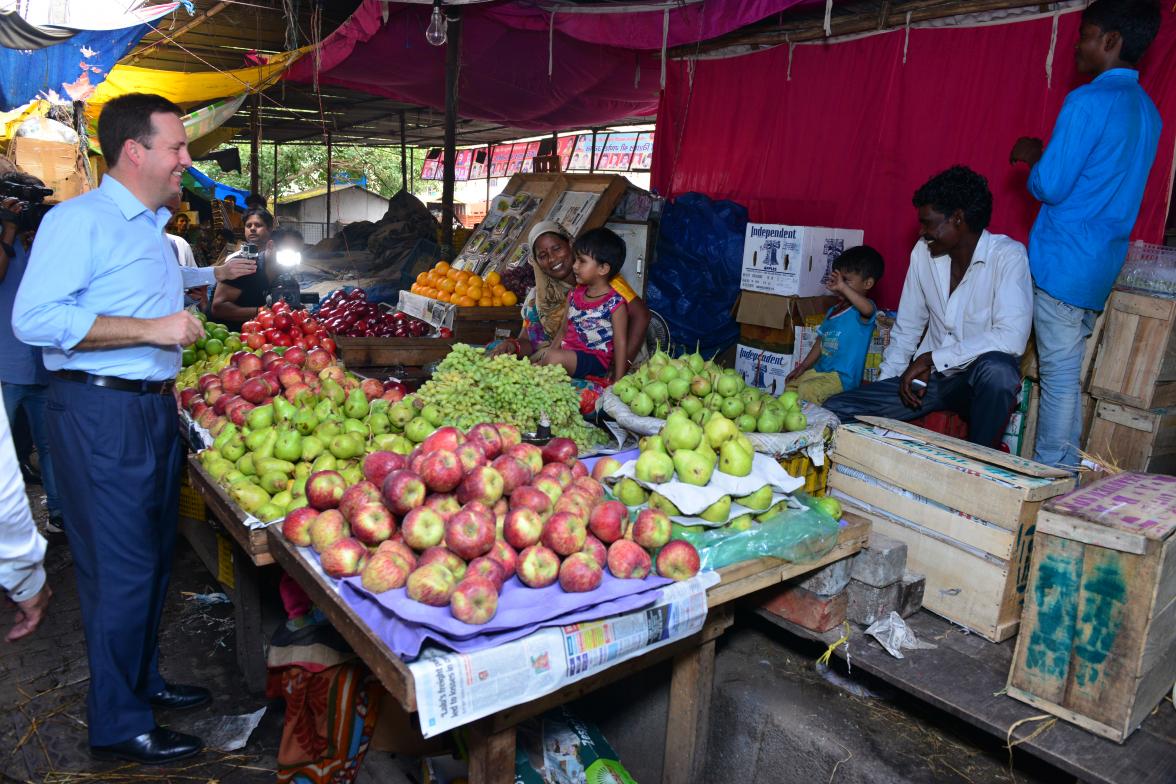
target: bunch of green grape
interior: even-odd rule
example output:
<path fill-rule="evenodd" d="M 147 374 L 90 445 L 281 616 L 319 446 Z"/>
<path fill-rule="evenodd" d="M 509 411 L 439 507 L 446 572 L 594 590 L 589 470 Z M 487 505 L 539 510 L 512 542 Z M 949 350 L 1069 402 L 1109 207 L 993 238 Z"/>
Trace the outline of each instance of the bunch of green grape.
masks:
<path fill-rule="evenodd" d="M 500 421 L 515 425 L 525 432 L 535 432 L 542 413 L 546 412 L 553 434 L 574 439 L 581 451 L 605 440 L 601 432 L 584 421 L 579 410 L 579 393 L 571 384 L 563 367 L 534 365 L 527 359 L 508 355 L 490 356 L 482 349 L 458 343 L 435 370 L 431 379 L 422 386 L 417 395 L 424 403 L 437 406 L 445 415 L 445 422 L 466 430 L 479 423 Z"/>

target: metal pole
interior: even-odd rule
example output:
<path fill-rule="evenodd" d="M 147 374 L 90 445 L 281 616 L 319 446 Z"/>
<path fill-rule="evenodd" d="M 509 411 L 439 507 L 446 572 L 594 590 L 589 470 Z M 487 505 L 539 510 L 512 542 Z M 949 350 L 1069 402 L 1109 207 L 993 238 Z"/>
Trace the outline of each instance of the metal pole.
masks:
<path fill-rule="evenodd" d="M 442 205 L 443 254 L 448 260 L 454 257 L 453 239 L 454 191 L 455 184 L 456 132 L 458 97 L 458 75 L 460 64 L 461 8 L 455 7 L 447 11 L 447 27 L 445 95 L 444 159 Z"/>
<path fill-rule="evenodd" d="M 251 193 L 258 193 L 260 177 L 259 166 L 259 148 L 261 137 L 261 128 L 259 114 L 259 108 L 260 98 L 259 93 L 254 93 L 251 100 L 250 120 L 251 132 L 250 157 L 250 187 Z"/>
<path fill-rule="evenodd" d="M 485 170 L 486 176 L 486 213 L 489 213 L 490 207 L 491 172 L 490 173 L 492 145 L 488 143 L 486 149 L 486 166 Z"/>
<path fill-rule="evenodd" d="M 327 140 L 327 179 L 326 202 L 326 225 L 324 229 L 324 239 L 329 238 L 331 234 L 332 206 L 331 204 L 332 188 L 332 174 L 333 154 L 332 135 L 329 129 L 326 134 Z"/>
<path fill-rule="evenodd" d="M 400 148 L 402 183 L 402 190 L 408 191 L 408 167 L 407 156 L 406 133 L 406 111 L 402 109 L 399 113 Z"/>
<path fill-rule="evenodd" d="M 279 147 L 276 141 L 273 144 L 273 154 L 274 158 L 273 165 L 273 181 L 272 186 L 273 212 L 276 216 L 276 212 L 278 193 L 278 165 Z"/>
<path fill-rule="evenodd" d="M 553 131 L 551 136 L 552 142 L 552 151 L 551 155 L 555 158 L 556 161 L 559 161 L 559 157 L 558 146 L 559 144 L 558 131 Z M 559 168 L 562 172 L 562 164 L 560 164 Z"/>
<path fill-rule="evenodd" d="M 595 173 L 595 158 L 596 152 L 597 130 L 592 128 L 592 140 L 590 155 L 589 173 Z"/>

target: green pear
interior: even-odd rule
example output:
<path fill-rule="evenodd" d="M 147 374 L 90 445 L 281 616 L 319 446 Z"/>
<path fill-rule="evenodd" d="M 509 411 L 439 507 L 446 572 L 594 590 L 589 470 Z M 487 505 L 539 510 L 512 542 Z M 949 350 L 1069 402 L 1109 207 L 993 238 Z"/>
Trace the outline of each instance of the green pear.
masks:
<path fill-rule="evenodd" d="M 715 467 L 715 463 L 692 449 L 678 449 L 673 456 L 673 462 L 679 481 L 696 486 L 706 486 L 710 480 Z"/>
<path fill-rule="evenodd" d="M 756 430 L 757 420 L 754 416 L 744 413 L 735 418 L 736 426 L 743 432 L 753 432 Z"/>
<path fill-rule="evenodd" d="M 630 507 L 635 507 L 645 503 L 648 499 L 649 493 L 644 488 L 631 478 L 625 477 L 617 484 L 615 494 L 618 500 Z"/>
<path fill-rule="evenodd" d="M 349 485 L 353 485 L 363 481 L 364 477 L 362 469 L 358 463 L 347 467 L 340 472 Z"/>
<path fill-rule="evenodd" d="M 320 421 L 324 421 L 338 413 L 333 403 L 328 399 L 322 399 L 313 408 L 313 412 L 316 418 Z"/>
<path fill-rule="evenodd" d="M 307 506 L 309 505 L 308 499 L 304 496 L 296 496 L 286 505 L 285 512 L 287 515 L 294 511 L 295 509 Z"/>
<path fill-rule="evenodd" d="M 302 456 L 302 436 L 298 430 L 285 430 L 280 432 L 277 440 L 274 446 L 274 457 L 283 460 L 291 462 L 300 460 Z"/>
<path fill-rule="evenodd" d="M 366 422 L 356 419 L 348 418 L 343 420 L 343 432 L 359 435 L 364 441 L 370 434 L 370 428 Z"/>
<path fill-rule="evenodd" d="M 391 430 L 391 424 L 387 414 L 380 412 L 372 412 L 367 419 L 367 423 L 370 431 L 373 435 L 389 433 Z"/>
<path fill-rule="evenodd" d="M 305 408 L 301 408 L 296 414 L 293 421 L 294 426 L 301 435 L 311 435 L 321 422 L 318 417 L 312 410 Z"/>
<path fill-rule="evenodd" d="M 767 509 L 771 506 L 772 500 L 773 490 L 770 485 L 765 485 L 758 490 L 750 494 L 735 499 L 739 504 L 749 509 L 756 511 L 762 511 Z"/>
<path fill-rule="evenodd" d="M 668 390 L 667 386 L 664 382 L 658 381 L 646 386 L 643 391 L 654 404 L 664 403 L 668 398 Z"/>
<path fill-rule="evenodd" d="M 308 477 L 311 472 L 311 461 L 301 460 L 295 464 L 295 468 L 294 475 L 295 479 L 304 478 Z"/>
<path fill-rule="evenodd" d="M 274 413 L 274 421 L 280 424 L 285 424 L 291 421 L 295 415 L 297 410 L 294 406 L 283 397 L 277 395 L 273 400 L 272 404 Z"/>
<path fill-rule="evenodd" d="M 734 441 L 728 441 L 720 446 L 719 453 L 718 470 L 729 475 L 741 477 L 750 475 L 752 467 L 752 454 L 744 449 L 741 445 Z"/>
<path fill-rule="evenodd" d="M 649 416 L 653 411 L 655 403 L 647 393 L 642 391 L 634 397 L 629 405 L 633 413 L 639 416 Z"/>
<path fill-rule="evenodd" d="M 664 440 L 660 435 L 642 437 L 639 441 L 639 449 L 642 453 L 650 451 L 668 454 Z"/>
<path fill-rule="evenodd" d="M 718 456 L 704 436 L 694 451 L 706 458 L 713 463 L 717 462 Z"/>
<path fill-rule="evenodd" d="M 293 499 L 292 493 L 288 490 L 283 490 L 273 495 L 271 499 L 271 503 L 284 510 L 290 504 Z"/>
<path fill-rule="evenodd" d="M 298 475 L 297 470 L 295 476 L 288 489 L 292 496 L 296 498 L 301 496 L 305 496 L 305 492 L 308 476 L 306 475 Z"/>
<path fill-rule="evenodd" d="M 265 458 L 272 457 L 274 447 L 276 443 L 278 435 L 277 429 L 270 428 L 265 431 L 266 435 L 263 441 L 259 447 L 253 450 L 255 457 L 255 463 L 258 458 Z"/>
<path fill-rule="evenodd" d="M 656 492 L 652 492 L 649 497 L 648 504 L 650 508 L 657 509 L 662 511 L 671 516 L 680 516 L 682 512 L 668 498 Z"/>
<path fill-rule="evenodd" d="M 751 514 L 743 514 L 730 521 L 725 527 L 733 531 L 739 532 L 748 530 L 753 526 L 754 519 Z"/>
<path fill-rule="evenodd" d="M 240 432 L 238 428 L 233 423 L 227 423 L 213 441 L 213 448 L 220 452 L 226 443 Z"/>
<path fill-rule="evenodd" d="M 702 440 L 704 435 L 702 427 L 691 421 L 683 411 L 680 416 L 672 416 L 662 430 L 661 435 L 667 449 L 672 454 L 678 449 L 694 450 Z"/>
<path fill-rule="evenodd" d="M 329 452 L 324 452 L 312 462 L 312 474 L 319 471 L 328 470 L 336 470 L 337 466 L 337 460 L 333 454 Z"/>
<path fill-rule="evenodd" d="M 308 435 L 302 438 L 301 447 L 300 460 L 313 462 L 325 450 L 325 446 L 322 440 L 314 435 Z"/>
<path fill-rule="evenodd" d="M 219 451 L 224 459 L 234 462 L 242 457 L 246 452 L 244 438 L 240 432 L 236 432 L 222 445 Z"/>
<path fill-rule="evenodd" d="M 680 405 L 683 411 L 694 421 L 693 417 L 704 409 L 703 404 L 699 397 L 691 396 L 687 396 L 680 401 Z"/>
<path fill-rule="evenodd" d="M 230 486 L 239 482 L 249 480 L 249 477 L 244 474 L 240 471 L 236 469 L 232 469 L 223 476 L 221 481 L 226 485 Z"/>
<path fill-rule="evenodd" d="M 346 394 L 341 386 L 332 379 L 328 378 L 322 383 L 321 392 L 322 396 L 336 406 L 341 406 L 344 402 L 346 398 Z"/>
<path fill-rule="evenodd" d="M 270 498 L 269 494 L 259 486 L 247 481 L 232 486 L 229 491 L 229 495 L 240 508 L 250 514 L 254 514 L 263 506 L 269 502 Z"/>
<path fill-rule="evenodd" d="M 369 412 L 369 405 L 365 394 L 362 389 L 357 387 L 351 390 L 348 394 L 343 407 L 343 411 L 346 417 L 357 420 L 366 417 Z"/>
<path fill-rule="evenodd" d="M 784 426 L 787 431 L 792 432 L 797 432 L 805 430 L 808 426 L 807 421 L 807 417 L 797 408 L 789 411 L 784 418 Z"/>
<path fill-rule="evenodd" d="M 671 409 L 669 401 L 665 401 L 655 405 L 652 416 L 658 419 L 665 419 L 670 413 Z"/>
<path fill-rule="evenodd" d="M 389 410 L 389 417 L 392 423 L 395 427 L 403 430 L 412 419 L 416 418 L 416 410 L 410 401 L 406 399 L 402 399 L 393 405 Z"/>
<path fill-rule="evenodd" d="M 280 472 L 288 476 L 293 474 L 295 467 L 292 462 L 273 457 L 265 458 L 259 458 L 255 456 L 255 463 L 259 475 L 263 475 L 271 472 Z"/>
<path fill-rule="evenodd" d="M 780 416 L 773 408 L 765 408 L 759 415 L 757 420 L 755 429 L 759 432 L 766 433 L 779 433 L 784 427 L 786 416 Z"/>
<path fill-rule="evenodd" d="M 739 431 L 735 423 L 723 415 L 719 414 L 710 418 L 703 428 L 705 436 L 710 446 L 717 450 L 727 441 L 739 435 Z"/>
<path fill-rule="evenodd" d="M 437 428 L 422 416 L 419 416 L 410 421 L 405 428 L 405 434 L 413 443 L 421 443 Z"/>
<path fill-rule="evenodd" d="M 764 404 L 761 398 L 756 397 L 750 400 L 744 398 L 744 414 L 749 416 L 754 419 L 759 417 L 764 408 Z"/>
<path fill-rule="evenodd" d="M 246 421 L 249 427 L 253 430 L 263 429 L 270 426 L 274 423 L 275 413 L 275 409 L 274 404 L 265 404 L 267 405 L 258 406 L 249 411 L 246 415 Z"/>
<path fill-rule="evenodd" d="M 674 465 L 670 456 L 660 451 L 646 451 L 641 454 L 635 465 L 635 474 L 637 479 L 643 482 L 656 483 L 663 483 L 671 480 L 674 473 Z"/>
<path fill-rule="evenodd" d="M 216 453 L 215 456 L 204 463 L 204 468 L 215 481 L 222 482 L 225 475 L 236 468 L 234 464 Z"/>
<path fill-rule="evenodd" d="M 289 477 L 283 472 L 274 471 L 263 474 L 259 479 L 258 483 L 263 490 L 272 495 L 285 490 L 289 487 L 291 481 Z"/>
<path fill-rule="evenodd" d="M 325 443 L 330 441 L 330 439 L 342 432 L 342 425 L 341 421 L 335 418 L 332 418 L 321 421 L 314 431 L 314 435 Z"/>
<path fill-rule="evenodd" d="M 753 456 L 755 451 L 754 446 L 743 432 L 737 434 L 733 440 L 745 451 Z"/>
<path fill-rule="evenodd" d="M 729 373 L 725 372 L 717 379 L 714 385 L 715 390 L 724 398 L 731 398 L 738 395 L 740 391 L 744 388 L 744 383 L 742 378 L 734 372 Z"/>
<path fill-rule="evenodd" d="M 707 409 L 703 408 L 692 415 L 691 420 L 702 427 L 709 418 L 710 413 Z M 705 437 L 704 442 L 705 444 Z"/>
<path fill-rule="evenodd" d="M 383 398 L 377 398 L 369 402 L 369 414 L 376 414 L 378 413 L 387 416 L 391 403 L 387 400 Z"/>
<path fill-rule="evenodd" d="M 677 377 L 667 383 L 667 388 L 670 398 L 677 401 L 683 401 L 690 393 L 690 381 L 683 377 Z"/>
<path fill-rule="evenodd" d="M 678 368 L 671 364 L 668 364 L 661 368 L 658 373 L 658 380 L 667 383 L 679 377 Z"/>
<path fill-rule="evenodd" d="M 236 468 L 242 473 L 247 476 L 253 476 L 257 474 L 254 462 L 254 457 L 252 452 L 246 452 L 236 463 Z"/>
<path fill-rule="evenodd" d="M 263 522 L 269 522 L 284 517 L 285 510 L 271 502 L 267 502 L 255 511 L 253 515 Z"/>
<path fill-rule="evenodd" d="M 786 410 L 799 408 L 799 397 L 798 393 L 792 390 L 787 390 L 778 397 L 778 401 L 783 407 Z"/>
<path fill-rule="evenodd" d="M 783 500 L 773 505 L 766 511 L 756 516 L 756 519 L 761 522 L 765 522 L 785 511 L 788 507 L 787 500 Z"/>
<path fill-rule="evenodd" d="M 709 522 L 718 523 L 722 523 L 726 521 L 729 515 L 732 501 L 730 495 L 725 495 L 702 511 L 698 516 Z"/>
<path fill-rule="evenodd" d="M 245 442 L 246 448 L 250 451 L 255 451 L 261 448 L 270 433 L 273 432 L 273 427 L 254 430 L 245 436 Z"/>

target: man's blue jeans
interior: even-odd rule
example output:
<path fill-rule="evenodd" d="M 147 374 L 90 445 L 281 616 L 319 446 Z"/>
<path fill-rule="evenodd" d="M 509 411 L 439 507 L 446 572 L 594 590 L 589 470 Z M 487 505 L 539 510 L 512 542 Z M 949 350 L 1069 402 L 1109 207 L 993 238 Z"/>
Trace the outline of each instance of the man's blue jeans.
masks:
<path fill-rule="evenodd" d="M 48 389 L 47 385 L 31 384 L 18 384 L 4 383 L 0 386 L 11 428 L 19 411 L 23 407 L 38 455 L 42 484 L 45 490 L 47 507 L 51 516 L 60 516 L 61 512 L 49 443 L 45 417 L 45 409 Z"/>
<path fill-rule="evenodd" d="M 1034 324 L 1040 375 L 1040 397 L 1034 459 L 1044 464 L 1076 470 L 1080 463 L 1079 451 L 1082 425 L 1080 375 L 1087 340 L 1092 332 L 1099 313 L 1057 300 L 1039 288 L 1034 289 Z"/>

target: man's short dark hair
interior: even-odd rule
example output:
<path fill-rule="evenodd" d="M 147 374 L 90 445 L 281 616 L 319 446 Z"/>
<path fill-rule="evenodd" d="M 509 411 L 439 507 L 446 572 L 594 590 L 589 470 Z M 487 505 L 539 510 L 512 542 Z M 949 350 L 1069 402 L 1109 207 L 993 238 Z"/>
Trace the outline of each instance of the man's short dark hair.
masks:
<path fill-rule="evenodd" d="M 304 244 L 305 240 L 301 232 L 293 228 L 283 227 L 274 231 L 271 236 L 271 240 L 276 248 L 281 245 L 298 244 Z"/>
<path fill-rule="evenodd" d="M 978 233 L 987 228 L 991 219 L 992 197 L 986 178 L 966 166 L 958 165 L 937 174 L 916 190 L 912 201 L 916 208 L 927 205 L 947 218 L 958 209 L 962 210 L 966 222 L 971 230 Z"/>
<path fill-rule="evenodd" d="M 850 248 L 845 251 L 833 261 L 832 266 L 833 271 L 853 273 L 859 275 L 863 280 L 872 279 L 877 283 L 882 278 L 884 271 L 884 259 L 878 251 L 869 246 L 863 245 Z"/>
<path fill-rule="evenodd" d="M 600 227 L 588 231 L 575 240 L 573 248 L 576 254 L 588 256 L 594 259 L 598 264 L 607 264 L 609 268 L 608 279 L 611 280 L 619 274 L 624 264 L 627 250 L 623 239 L 614 232 L 606 228 Z"/>
<path fill-rule="evenodd" d="M 1161 23 L 1161 12 L 1158 4 L 1152 0 L 1096 0 L 1082 12 L 1082 22 L 1096 26 L 1104 33 L 1117 32 L 1121 36 L 1122 42 L 1120 57 L 1123 61 L 1134 65 L 1141 59 L 1158 33 Z"/>
<path fill-rule="evenodd" d="M 237 198 L 235 194 L 227 194 L 222 201 L 230 201 L 235 205 Z"/>
<path fill-rule="evenodd" d="M 254 208 L 245 212 L 241 222 L 246 223 L 251 216 L 258 216 L 263 222 L 268 229 L 272 230 L 274 226 L 274 217 L 268 210 L 261 208 Z"/>
<path fill-rule="evenodd" d="M 146 147 L 150 148 L 155 131 L 152 121 L 153 114 L 167 113 L 182 117 L 184 112 L 174 103 L 158 95 L 141 93 L 130 93 L 110 100 L 102 109 L 98 122 L 99 143 L 108 168 L 113 168 L 118 162 L 126 140 L 133 140 Z"/>

